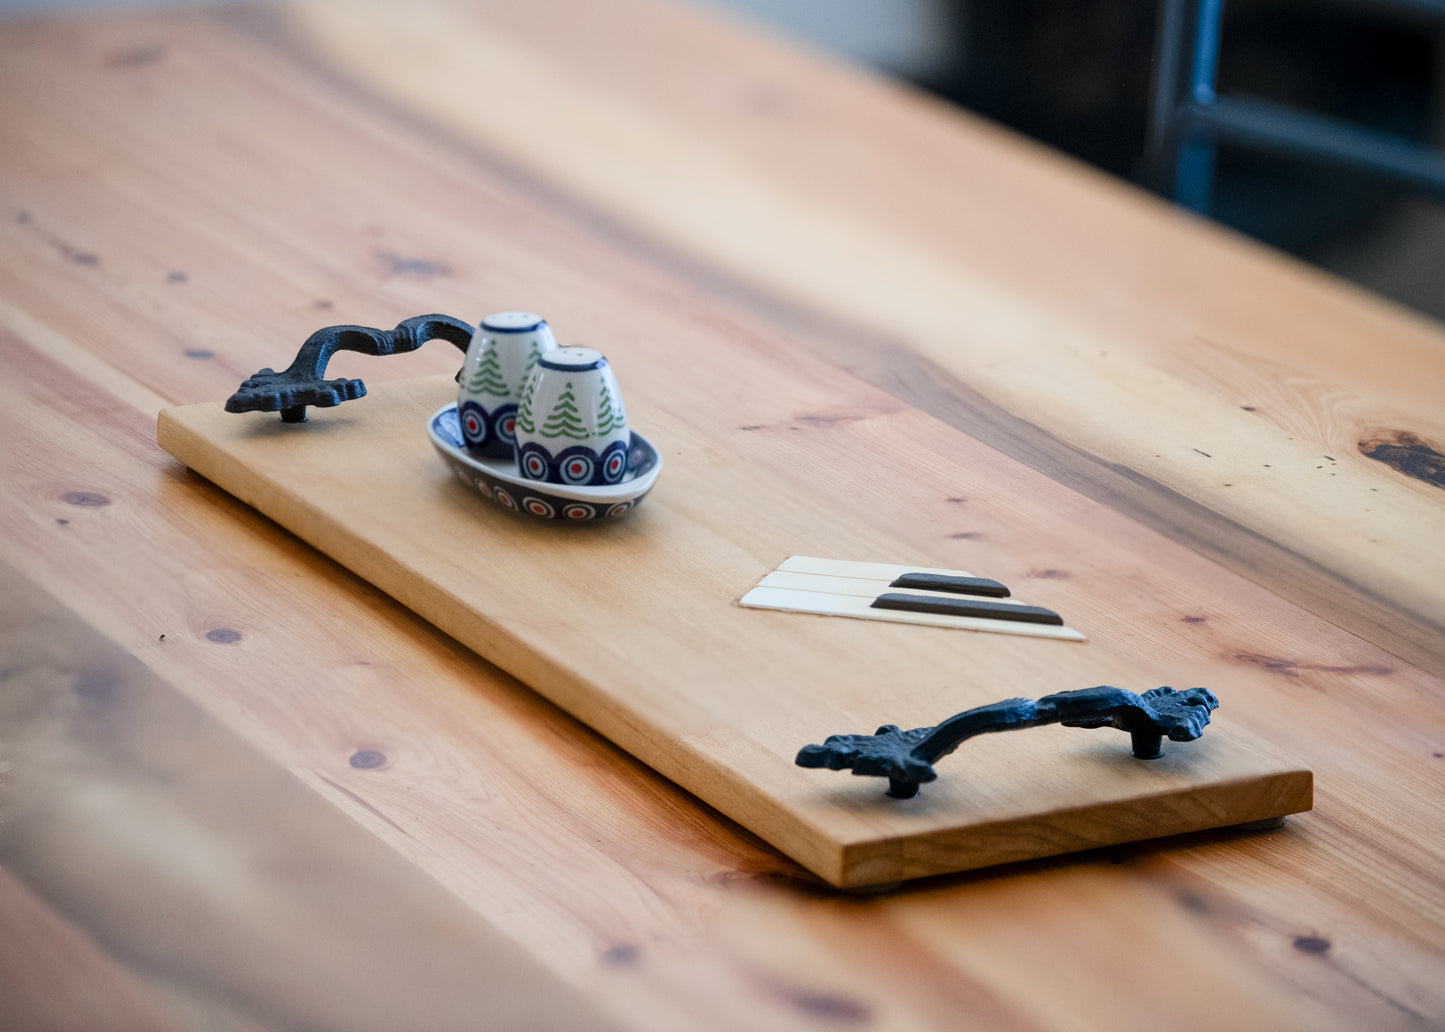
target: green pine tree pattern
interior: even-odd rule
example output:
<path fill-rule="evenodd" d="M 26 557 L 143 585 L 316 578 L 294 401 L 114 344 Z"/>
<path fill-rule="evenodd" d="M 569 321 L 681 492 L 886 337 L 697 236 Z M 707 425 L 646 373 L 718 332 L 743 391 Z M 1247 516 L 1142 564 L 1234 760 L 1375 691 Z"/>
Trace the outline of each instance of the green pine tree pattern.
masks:
<path fill-rule="evenodd" d="M 572 383 L 568 380 L 555 406 L 544 423 L 540 432 L 543 437 L 549 438 L 566 437 L 578 440 L 585 440 L 588 436 L 586 429 L 582 423 L 575 399 Z"/>
<path fill-rule="evenodd" d="M 515 419 L 515 431 L 529 434 L 535 432 L 535 425 L 532 412 L 532 402 L 535 394 L 536 380 L 529 376 L 525 383 Z"/>
<path fill-rule="evenodd" d="M 485 394 L 504 397 L 509 393 L 507 385 L 502 375 L 496 348 L 487 348 L 481 361 L 467 382 L 467 391 L 476 394 Z"/>
<path fill-rule="evenodd" d="M 615 400 L 607 382 L 604 378 L 600 384 L 597 423 L 597 433 L 602 436 L 623 428 L 626 424 L 625 414 L 619 399 Z"/>

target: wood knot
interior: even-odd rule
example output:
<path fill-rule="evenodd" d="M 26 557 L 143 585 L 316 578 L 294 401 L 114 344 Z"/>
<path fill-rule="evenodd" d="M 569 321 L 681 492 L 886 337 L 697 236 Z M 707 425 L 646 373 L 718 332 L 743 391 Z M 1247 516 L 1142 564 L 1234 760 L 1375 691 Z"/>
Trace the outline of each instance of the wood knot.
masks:
<path fill-rule="evenodd" d="M 1415 434 L 1401 430 L 1380 429 L 1371 431 L 1358 441 L 1358 450 L 1365 456 L 1385 464 L 1407 476 L 1445 489 L 1445 454 Z"/>

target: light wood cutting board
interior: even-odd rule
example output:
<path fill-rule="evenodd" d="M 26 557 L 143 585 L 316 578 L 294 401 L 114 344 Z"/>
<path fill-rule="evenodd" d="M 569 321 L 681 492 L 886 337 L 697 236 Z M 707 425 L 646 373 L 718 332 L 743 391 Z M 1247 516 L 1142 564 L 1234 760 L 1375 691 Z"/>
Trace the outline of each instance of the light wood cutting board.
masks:
<path fill-rule="evenodd" d="M 830 882 L 845 887 L 881 883 L 1276 817 L 1310 808 L 1312 774 L 1228 721 L 1228 694 L 1203 740 L 1168 744 L 1162 760 L 1135 761 L 1123 733 L 1047 727 L 971 740 L 939 766 L 939 779 L 910 801 L 887 798 L 883 781 L 794 766 L 797 749 L 834 733 L 871 732 L 879 725 L 928 726 L 967 708 L 1014 696 L 1034 697 L 1105 682 L 1140 692 L 1158 685 L 1155 665 L 1133 661 L 1087 613 L 1062 613 L 1092 639 L 1090 644 L 748 609 L 736 602 L 789 554 L 938 566 L 851 518 L 871 505 L 867 493 L 834 491 L 816 469 L 790 473 L 708 445 L 685 420 L 629 397 L 631 420 L 666 456 L 665 472 L 639 510 L 612 524 L 563 525 L 507 515 L 457 483 L 425 437 L 425 421 L 456 389 L 445 376 L 379 385 L 365 398 L 291 426 L 268 414 L 228 415 L 217 402 L 169 409 L 160 414 L 159 443 L 173 456 L 291 530 Z M 908 442 L 864 439 L 855 458 L 884 472 L 876 489 L 911 475 Z M 1020 505 L 1001 484 L 995 505 Z M 1090 548 L 1090 531 L 1079 529 L 1077 547 Z"/>

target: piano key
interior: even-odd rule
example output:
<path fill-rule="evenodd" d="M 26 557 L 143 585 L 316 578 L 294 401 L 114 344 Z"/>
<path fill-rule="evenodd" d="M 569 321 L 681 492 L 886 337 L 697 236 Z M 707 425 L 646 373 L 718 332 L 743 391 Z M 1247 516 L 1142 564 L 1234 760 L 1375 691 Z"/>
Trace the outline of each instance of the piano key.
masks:
<path fill-rule="evenodd" d="M 891 582 L 890 587 L 948 592 L 957 594 L 983 596 L 998 598 L 1008 597 L 1011 593 L 1007 587 L 998 581 L 984 578 L 944 575 L 921 572 L 910 572 L 901 575 Z"/>
<path fill-rule="evenodd" d="M 873 601 L 872 608 L 888 609 L 1044 624 L 1063 625 L 1061 615 L 1044 608 L 976 599 L 913 595 L 898 593 L 884 593 Z"/>

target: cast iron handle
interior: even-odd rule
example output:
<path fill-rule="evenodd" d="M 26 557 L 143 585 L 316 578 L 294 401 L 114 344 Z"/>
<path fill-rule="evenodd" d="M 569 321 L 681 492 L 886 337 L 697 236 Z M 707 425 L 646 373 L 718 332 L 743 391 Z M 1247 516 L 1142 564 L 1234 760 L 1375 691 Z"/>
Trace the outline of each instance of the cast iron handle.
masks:
<path fill-rule="evenodd" d="M 327 365 L 335 352 L 345 350 L 378 356 L 411 352 L 432 339 L 444 339 L 466 353 L 474 329 L 469 324 L 445 315 L 434 314 L 408 318 L 389 331 L 354 325 L 328 326 L 313 333 L 304 341 L 291 365 L 280 373 L 266 367 L 247 379 L 224 405 L 227 412 L 280 411 L 283 422 L 303 422 L 307 405 L 330 407 L 365 396 L 366 390 L 363 380 L 341 378 L 329 381 L 324 378 Z"/>
<path fill-rule="evenodd" d="M 1162 740 L 1166 735 L 1173 741 L 1193 741 L 1202 735 L 1219 700 L 1206 687 L 1178 691 L 1165 686 L 1139 694 L 1108 686 L 1099 687 L 1053 694 L 1034 700 L 1022 698 L 1009 699 L 959 713 L 939 725 L 902 731 L 895 725 L 883 725 L 874 735 L 832 735 L 821 745 L 807 745 L 797 755 L 798 766 L 839 770 L 850 767 L 855 775 L 889 777 L 889 797 L 909 798 L 917 794 L 920 784 L 937 779 L 932 765 L 955 750 L 965 740 L 976 735 L 1053 724 L 1086 728 L 1112 727 L 1131 733 L 1134 757 L 1152 760 L 1162 755 Z"/>

